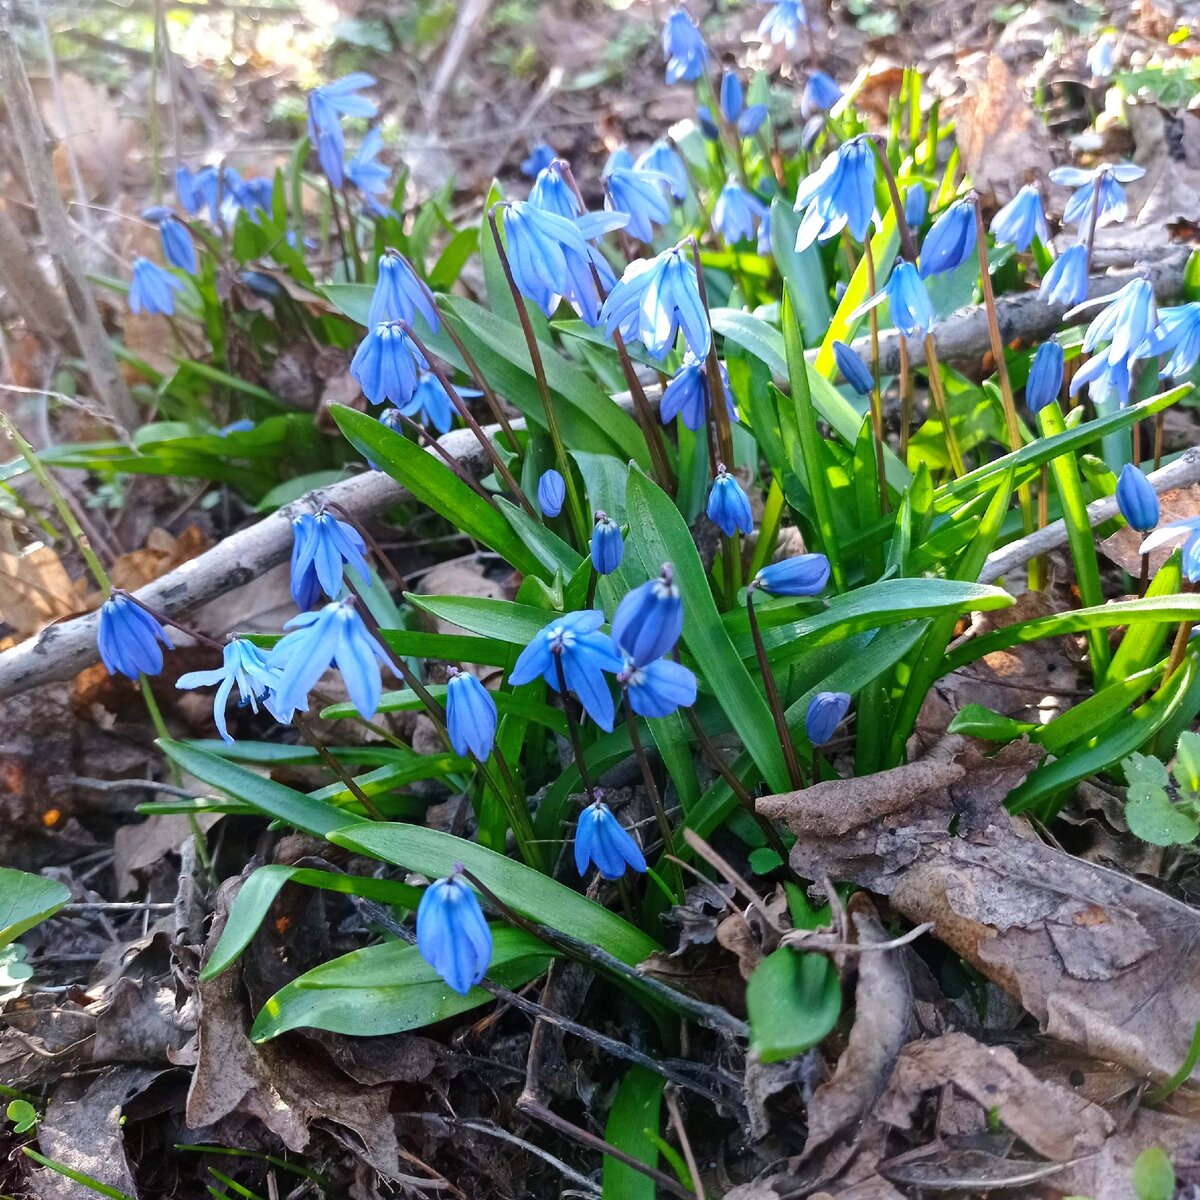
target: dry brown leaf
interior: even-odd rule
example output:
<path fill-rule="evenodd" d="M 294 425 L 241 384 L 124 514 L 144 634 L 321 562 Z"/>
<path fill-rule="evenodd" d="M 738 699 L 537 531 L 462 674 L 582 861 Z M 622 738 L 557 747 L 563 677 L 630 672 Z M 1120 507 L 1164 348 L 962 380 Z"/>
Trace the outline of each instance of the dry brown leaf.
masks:
<path fill-rule="evenodd" d="M 80 598 L 56 551 L 48 546 L 41 545 L 21 555 L 0 551 L 0 621 L 12 626 L 23 638 L 35 633 L 52 621 L 81 611 Z"/>
<path fill-rule="evenodd" d="M 191 525 L 176 537 L 164 529 L 154 528 L 148 536 L 145 547 L 120 556 L 111 566 L 110 575 L 115 586 L 129 590 L 136 590 L 197 556 L 209 548 L 208 538 L 198 526 Z"/>
<path fill-rule="evenodd" d="M 1200 126 L 1200 117 L 1185 113 L 1179 117 L 1184 124 L 1181 138 L 1167 137 L 1168 117 L 1155 103 L 1126 106 L 1126 110 L 1137 151 L 1137 162 L 1145 167 L 1147 173 L 1130 191 L 1131 207 L 1138 210 L 1132 223 L 1142 244 L 1164 244 L 1172 240 L 1170 226 L 1180 223 L 1200 224 L 1200 164 L 1188 160 L 1184 139 L 1197 140 L 1197 132 L 1187 126 Z"/>
<path fill-rule="evenodd" d="M 139 885 L 139 873 L 161 861 L 166 855 L 177 851 L 183 842 L 193 836 L 192 820 L 207 832 L 220 818 L 220 814 L 206 813 L 190 818 L 182 814 L 153 815 L 143 822 L 123 825 L 116 830 L 113 841 L 113 868 L 116 879 L 116 896 L 121 899 L 131 894 Z"/>

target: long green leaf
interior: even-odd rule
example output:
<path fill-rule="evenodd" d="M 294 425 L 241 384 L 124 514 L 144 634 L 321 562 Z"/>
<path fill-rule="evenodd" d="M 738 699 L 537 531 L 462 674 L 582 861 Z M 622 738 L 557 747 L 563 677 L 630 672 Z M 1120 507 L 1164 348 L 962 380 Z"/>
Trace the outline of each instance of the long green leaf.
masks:
<path fill-rule="evenodd" d="M 659 1150 L 650 1134 L 659 1130 L 661 1101 L 666 1081 L 664 1077 L 639 1066 L 634 1066 L 626 1074 L 617 1089 L 605 1128 L 605 1137 L 608 1142 L 650 1167 L 658 1167 Z M 654 1200 L 658 1193 L 655 1182 L 647 1176 L 610 1156 L 603 1158 L 602 1185 L 602 1200 Z"/>

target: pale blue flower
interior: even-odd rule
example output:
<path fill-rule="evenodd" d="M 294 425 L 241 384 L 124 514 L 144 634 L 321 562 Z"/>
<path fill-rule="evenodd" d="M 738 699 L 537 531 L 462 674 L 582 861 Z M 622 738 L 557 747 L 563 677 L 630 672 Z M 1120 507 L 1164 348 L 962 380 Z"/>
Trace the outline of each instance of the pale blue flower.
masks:
<path fill-rule="evenodd" d="M 923 280 L 931 275 L 951 272 L 968 261 L 976 251 L 977 234 L 974 205 L 968 199 L 960 199 L 951 204 L 940 214 L 925 238 L 920 253 L 920 275 Z"/>
<path fill-rule="evenodd" d="M 1040 299 L 1050 304 L 1071 308 L 1079 304 L 1086 298 L 1088 286 L 1088 252 L 1085 243 L 1075 243 L 1059 254 L 1044 277 L 1038 294 Z"/>
<path fill-rule="evenodd" d="M 730 246 L 755 237 L 755 225 L 763 218 L 767 210 L 765 205 L 751 192 L 746 189 L 734 178 L 730 177 L 722 189 L 714 207 L 712 220 L 713 226 Z"/>
<path fill-rule="evenodd" d="M 688 178 L 685 164 L 678 152 L 664 139 L 659 139 L 639 155 L 634 164 L 637 169 L 654 173 L 664 179 L 673 199 L 680 201 L 686 197 L 688 190 Z"/>
<path fill-rule="evenodd" d="M 700 299 L 696 270 L 691 258 L 681 247 L 673 247 L 650 259 L 638 260 L 630 264 L 603 304 L 600 314 L 610 332 L 618 327 L 626 340 L 640 340 L 653 358 L 662 359 L 675 345 L 678 332 L 682 329 L 686 342 L 698 359 L 706 357 L 711 341 L 711 331 L 706 311 Z"/>
<path fill-rule="evenodd" d="M 630 834 L 623 828 L 604 802 L 598 799 L 594 803 L 585 808 L 580 815 L 576 829 L 574 853 L 577 870 L 581 877 L 585 875 L 590 864 L 594 864 L 604 879 L 615 880 L 623 876 L 628 865 L 638 872 L 646 872 L 647 865 L 643 854 Z"/>
<path fill-rule="evenodd" d="M 1050 234 L 1039 189 L 1033 183 L 1022 187 L 1008 203 L 998 210 L 991 222 L 990 229 L 997 245 L 1012 244 L 1018 251 L 1027 252 L 1035 237 L 1043 243 L 1048 243 Z"/>
<path fill-rule="evenodd" d="M 1051 181 L 1062 186 L 1076 188 L 1064 210 L 1062 221 L 1064 225 L 1079 223 L 1085 229 L 1090 226 L 1094 195 L 1099 188 L 1097 227 L 1112 222 L 1122 222 L 1128 214 L 1127 198 L 1121 184 L 1135 181 L 1145 175 L 1145 169 L 1132 163 L 1111 164 L 1102 162 L 1092 171 L 1071 167 L 1055 168 L 1048 173 Z"/>
<path fill-rule="evenodd" d="M 684 10 L 676 9 L 669 14 L 663 28 L 662 39 L 663 56 L 666 61 L 665 82 L 671 84 L 682 81 L 693 82 L 702 76 L 707 66 L 709 55 L 708 49 L 696 23 Z"/>
<path fill-rule="evenodd" d="M 418 906 L 416 922 L 417 947 L 422 956 L 455 992 L 465 995 L 485 977 L 493 951 L 493 938 L 475 893 L 463 879 L 458 868 L 449 876 L 438 880 L 425 889 Z"/>
<path fill-rule="evenodd" d="M 875 184 L 876 156 L 868 135 L 860 135 L 845 142 L 826 158 L 818 170 L 804 179 L 798 189 L 794 210 L 805 212 L 797 233 L 796 250 L 802 250 L 816 240 L 826 240 L 839 234 L 843 228 L 848 228 L 854 239 L 861 242 L 870 227 L 875 210 Z"/>
<path fill-rule="evenodd" d="M 383 323 L 401 321 L 411 327 L 416 325 L 418 315 L 422 317 L 432 331 L 437 332 L 440 326 L 439 314 L 430 291 L 407 259 L 397 250 L 389 248 L 379 257 L 377 277 L 367 316 L 367 328 L 373 328 Z"/>
<path fill-rule="evenodd" d="M 1200 358 L 1200 302 L 1194 301 L 1183 305 L 1159 310 L 1157 325 L 1134 354 L 1138 358 L 1147 358 L 1174 352 L 1160 373 L 1165 377 L 1179 378 L 1189 373 Z"/>
<path fill-rule="evenodd" d="M 261 704 L 275 716 L 272 695 L 281 678 L 281 672 L 268 664 L 260 650 L 252 642 L 234 637 L 223 648 L 223 664 L 221 668 L 188 672 L 179 677 L 175 687 L 186 690 L 208 686 L 217 685 L 214 701 L 214 721 L 221 738 L 230 745 L 235 741 L 227 730 L 226 708 L 234 687 L 238 689 L 239 702 L 241 706 L 249 705 L 255 713 Z"/>

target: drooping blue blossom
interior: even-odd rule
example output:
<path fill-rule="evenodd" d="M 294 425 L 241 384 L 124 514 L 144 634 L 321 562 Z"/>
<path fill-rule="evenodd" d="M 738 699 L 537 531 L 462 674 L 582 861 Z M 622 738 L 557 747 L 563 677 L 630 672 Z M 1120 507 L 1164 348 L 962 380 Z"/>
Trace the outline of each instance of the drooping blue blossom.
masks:
<path fill-rule="evenodd" d="M 802 0 L 761 0 L 769 5 L 769 10 L 758 25 L 758 36 L 764 40 L 776 45 L 782 44 L 789 51 L 795 48 L 802 28 L 807 24 L 807 17 Z"/>
<path fill-rule="evenodd" d="M 497 707 L 493 697 L 476 676 L 452 666 L 448 671 L 448 681 L 446 695 L 446 724 L 448 736 L 455 753 L 463 757 L 471 754 L 480 761 L 486 760 L 491 753 L 494 745 L 498 719 Z"/>
<path fill-rule="evenodd" d="M 664 179 L 650 173 L 632 168 L 619 167 L 610 171 L 605 181 L 605 208 L 609 211 L 628 214 L 627 230 L 632 237 L 647 244 L 653 240 L 655 224 L 664 224 L 670 220 L 671 208 L 663 190 Z"/>
<path fill-rule="evenodd" d="M 1079 242 L 1070 246 L 1058 255 L 1044 277 L 1038 293 L 1040 299 L 1050 304 L 1071 308 L 1079 304 L 1086 298 L 1088 285 L 1088 252 L 1085 243 Z"/>
<path fill-rule="evenodd" d="M 626 143 L 621 143 L 611 150 L 601 171 L 601 179 L 605 181 L 614 170 L 623 169 L 632 169 L 635 165 L 633 157 Z"/>
<path fill-rule="evenodd" d="M 753 137 L 765 120 L 768 114 L 767 106 L 763 104 L 745 105 L 744 89 L 739 78 L 734 72 L 728 71 L 723 74 L 720 90 L 720 106 L 722 114 L 727 122 L 736 129 L 741 137 Z"/>
<path fill-rule="evenodd" d="M 839 234 L 843 228 L 848 228 L 855 240 L 861 242 L 869 229 L 875 210 L 875 192 L 876 157 L 868 135 L 860 135 L 845 142 L 827 157 L 816 171 L 800 182 L 794 210 L 804 212 L 797 234 L 796 248 L 799 252 L 816 240 L 826 240 Z"/>
<path fill-rule="evenodd" d="M 730 246 L 754 238 L 756 224 L 762 219 L 767 210 L 765 205 L 751 192 L 742 186 L 734 177 L 730 176 L 721 191 L 714 207 L 712 219 L 713 226 Z"/>
<path fill-rule="evenodd" d="M 218 430 L 218 435 L 224 437 L 234 434 L 243 432 L 247 432 L 255 428 L 255 423 L 253 419 L 249 418 L 242 418 L 229 423 Z"/>
<path fill-rule="evenodd" d="M 696 702 L 697 688 L 695 675 L 690 669 L 668 658 L 659 658 L 643 665 L 638 664 L 628 655 L 617 678 L 622 685 L 630 708 L 639 715 L 651 718 L 661 718 L 671 714 L 681 707 L 689 707 Z"/>
<path fill-rule="evenodd" d="M 610 637 L 599 630 L 606 617 L 602 610 L 582 610 L 562 615 L 541 629 L 521 653 L 509 677 L 510 685 L 521 686 L 541 676 L 554 691 L 559 691 L 558 666 L 559 662 L 567 689 L 575 693 L 588 715 L 605 731 L 612 731 L 614 711 L 612 696 L 603 672 L 617 673 L 624 665 Z"/>
<path fill-rule="evenodd" d="M 583 205 L 568 181 L 558 159 L 538 173 L 530 193 L 529 203 L 567 219 L 572 220 L 583 212 Z"/>
<path fill-rule="evenodd" d="M 824 554 L 811 553 L 794 556 L 762 567 L 748 585 L 751 590 L 760 588 L 768 594 L 790 596 L 814 596 L 824 590 L 830 576 L 830 563 Z"/>
<path fill-rule="evenodd" d="M 349 698 L 364 718 L 371 719 L 377 711 L 382 688 L 380 665 L 389 662 L 385 650 L 367 629 L 351 597 L 341 602 L 332 602 L 315 611 L 300 613 L 284 625 L 286 632 L 267 657 L 268 666 L 281 668 L 282 677 L 275 691 L 274 705 L 279 719 L 287 723 L 295 709 L 307 709 L 309 693 L 331 665 L 340 671 Z"/>
<path fill-rule="evenodd" d="M 185 164 L 181 163 L 176 167 L 175 178 L 176 197 L 180 206 L 188 215 L 193 216 L 198 214 L 205 201 L 203 190 L 198 184 L 199 173 L 195 173 Z"/>
<path fill-rule="evenodd" d="M 736 477 L 728 473 L 724 464 L 720 464 L 707 503 L 706 514 L 722 531 L 726 537 L 731 537 L 738 531 L 748 535 L 753 529 L 753 520 L 750 502 Z"/>
<path fill-rule="evenodd" d="M 598 575 L 607 575 L 617 570 L 623 559 L 624 544 L 620 526 L 603 511 L 599 509 L 595 514 L 593 530 L 590 545 L 590 551 L 593 567 Z"/>
<path fill-rule="evenodd" d="M 638 872 L 645 872 L 647 868 L 645 858 L 633 837 L 624 829 L 603 801 L 598 799 L 583 810 L 577 822 L 574 851 L 577 870 L 581 876 L 586 875 L 589 865 L 594 864 L 605 879 L 616 880 L 623 876 L 627 866 Z"/>
<path fill-rule="evenodd" d="M 292 521 L 293 544 L 290 565 L 290 589 L 293 600 L 302 611 L 310 608 L 323 593 L 331 599 L 336 599 L 343 587 L 343 570 L 346 566 L 355 571 L 365 587 L 370 581 L 365 542 L 354 526 L 337 519 L 330 512 L 322 511 L 315 514 L 301 514 Z"/>
<path fill-rule="evenodd" d="M 618 605 L 611 624 L 612 639 L 621 652 L 640 665 L 645 665 L 669 653 L 679 638 L 683 625 L 683 607 L 681 593 L 670 564 L 663 564 L 660 575 L 631 590 Z"/>
<path fill-rule="evenodd" d="M 142 217 L 158 224 L 164 257 L 169 265 L 194 275 L 199 268 L 195 245 L 190 230 L 170 209 L 162 206 L 153 206 L 142 211 Z"/>
<path fill-rule="evenodd" d="M 828 112 L 842 97 L 842 92 L 833 78 L 823 71 L 814 70 L 809 73 L 801 98 L 801 113 L 807 119 L 818 113 Z"/>
<path fill-rule="evenodd" d="M 705 427 L 711 407 L 711 397 L 706 362 L 697 358 L 690 350 L 685 353 L 682 365 L 663 391 L 659 411 L 660 418 L 665 425 L 679 416 L 686 427 L 694 432 Z M 722 388 L 730 419 L 737 420 L 725 363 L 719 363 Z"/>
<path fill-rule="evenodd" d="M 1112 359 L 1126 359 L 1141 346 L 1156 327 L 1158 322 L 1153 286 L 1146 277 L 1133 278 L 1113 295 L 1091 303 L 1104 303 L 1104 308 L 1088 327 L 1082 345 L 1083 353 L 1091 353 L 1102 343 L 1109 342 Z"/>
<path fill-rule="evenodd" d="M 234 687 L 238 689 L 239 707 L 248 705 L 257 713 L 260 703 L 275 716 L 272 695 L 281 677 L 281 671 L 268 665 L 261 651 L 252 643 L 236 636 L 223 647 L 223 667 L 211 670 L 202 670 L 185 673 L 177 680 L 176 687 L 185 690 L 217 685 L 213 712 L 215 725 L 222 739 L 229 744 L 235 742 L 227 727 L 226 708 Z"/>
<path fill-rule="evenodd" d="M 1105 79 L 1112 75 L 1114 67 L 1115 38 L 1110 34 L 1103 34 L 1089 49 L 1086 56 L 1086 64 L 1094 78 Z"/>
<path fill-rule="evenodd" d="M 453 422 L 454 408 L 450 396 L 439 378 L 431 371 L 421 371 L 412 397 L 405 403 L 399 406 L 399 412 L 425 427 L 434 429 L 440 434 L 449 430 Z M 464 400 L 483 394 L 476 389 L 456 388 L 458 396 Z"/>
<path fill-rule="evenodd" d="M 540 477 L 537 488 L 537 494 L 539 506 L 544 516 L 552 518 L 558 516 L 562 509 L 566 493 L 565 480 L 558 470 L 552 468 L 545 471 Z"/>
<path fill-rule="evenodd" d="M 491 960 L 493 945 L 492 935 L 475 893 L 456 870 L 452 874 L 436 881 L 425 890 L 418 905 L 416 921 L 417 947 L 422 956 L 450 988 L 464 996 L 484 978 Z"/>
<path fill-rule="evenodd" d="M 1095 354 L 1076 372 L 1071 381 L 1069 392 L 1074 395 L 1087 385 L 1089 397 L 1094 405 L 1103 405 L 1110 397 L 1115 396 L 1119 406 L 1123 408 L 1129 403 L 1132 380 L 1130 359 L 1114 355 L 1110 346 L 1106 346 Z"/>
<path fill-rule="evenodd" d="M 536 144 L 531 150 L 529 155 L 520 163 L 520 168 L 523 174 L 534 179 L 543 169 L 551 164 L 558 156 L 556 150 L 544 141 Z"/>
<path fill-rule="evenodd" d="M 1035 184 L 1027 184 L 1021 188 L 1011 200 L 996 212 L 989 227 L 997 245 L 1012 245 L 1019 251 L 1027 251 L 1035 238 L 1046 244 L 1049 240 L 1049 230 L 1039 190 Z"/>
<path fill-rule="evenodd" d="M 1052 338 L 1040 344 L 1034 355 L 1026 384 L 1025 399 L 1030 412 L 1036 414 L 1058 398 L 1061 392 L 1064 376 L 1065 355 L 1061 346 Z"/>
<path fill-rule="evenodd" d="M 589 248 L 580 229 L 573 221 L 528 202 L 506 203 L 503 208 L 508 258 L 518 290 L 548 316 L 552 315 L 562 297 L 566 296 L 576 308 L 583 320 L 590 325 L 596 324 L 600 308 L 600 300 L 591 270 Z"/>
<path fill-rule="evenodd" d="M 740 137 L 746 139 L 754 137 L 766 121 L 769 114 L 769 110 L 767 104 L 758 103 L 747 106 L 737 121 L 736 129 Z"/>
<path fill-rule="evenodd" d="M 842 341 L 834 340 L 833 347 L 835 360 L 842 374 L 854 390 L 860 395 L 865 396 L 871 393 L 874 387 L 874 380 L 870 369 L 852 347 Z"/>
<path fill-rule="evenodd" d="M 910 336 L 925 336 L 930 332 L 936 320 L 936 316 L 924 282 L 915 264 L 898 259 L 884 288 L 856 310 L 857 315 L 863 313 L 886 299 L 889 303 L 891 319 L 896 328 Z"/>
<path fill-rule="evenodd" d="M 407 406 L 416 391 L 420 371 L 427 369 L 428 363 L 410 336 L 399 322 L 385 320 L 371 328 L 357 349 L 350 365 L 350 373 L 359 382 L 364 394 L 371 403 L 378 404 L 389 400 L 401 408 Z"/>
<path fill-rule="evenodd" d="M 1162 376 L 1178 378 L 1188 374 L 1200 359 L 1200 302 L 1193 301 L 1184 305 L 1159 309 L 1157 325 L 1134 354 L 1138 358 L 1147 358 L 1173 352 L 1161 372 Z"/>
<path fill-rule="evenodd" d="M 707 66 L 709 55 L 708 48 L 697 25 L 690 15 L 681 9 L 675 9 L 668 16 L 663 28 L 662 39 L 663 56 L 666 61 L 665 82 L 671 84 L 682 81 L 693 82 L 702 76 Z"/>
<path fill-rule="evenodd" d="M 1131 163 L 1111 164 L 1102 162 L 1093 171 L 1072 167 L 1059 167 L 1049 171 L 1049 177 L 1054 183 L 1075 189 L 1064 210 L 1062 221 L 1064 225 L 1079 223 L 1084 230 L 1090 226 L 1093 200 L 1098 188 L 1097 227 L 1112 222 L 1122 222 L 1128 214 L 1127 198 L 1121 184 L 1135 181 L 1145 174 L 1144 168 Z"/>
<path fill-rule="evenodd" d="M 824 744 L 829 741 L 845 716 L 851 701 L 851 695 L 841 692 L 820 692 L 810 701 L 806 714 L 806 734 L 811 744 L 815 747 Z"/>
<path fill-rule="evenodd" d="M 367 327 L 372 328 L 384 323 L 402 321 L 410 326 L 415 326 L 419 314 L 433 332 L 437 332 L 440 327 L 439 315 L 431 293 L 407 259 L 397 250 L 388 247 L 378 260 L 377 277 L 367 317 Z"/>
<path fill-rule="evenodd" d="M 610 334 L 615 327 L 626 340 L 640 340 L 651 357 L 661 360 L 674 347 L 678 332 L 682 329 L 686 342 L 698 359 L 707 356 L 711 340 L 711 331 L 706 311 L 701 301 L 695 267 L 690 255 L 681 247 L 672 247 L 649 259 L 636 260 L 629 265 L 604 302 L 600 315 Z"/>
<path fill-rule="evenodd" d="M 309 93 L 307 105 L 308 136 L 317 153 L 322 170 L 331 184 L 339 189 L 344 181 L 345 144 L 341 123 L 341 116 L 373 117 L 377 111 L 375 103 L 357 93 L 376 82 L 372 76 L 364 73 L 355 73 L 315 89 Z"/>
<path fill-rule="evenodd" d="M 174 648 L 169 636 L 159 621 L 125 595 L 114 593 L 101 605 L 97 638 L 99 655 L 110 675 L 120 673 L 135 681 L 143 674 L 156 675 L 163 669 L 163 655 L 159 642 L 170 648 Z"/>
<path fill-rule="evenodd" d="M 924 239 L 920 254 L 920 275 L 923 280 L 932 275 L 950 272 L 967 262 L 976 251 L 977 234 L 974 205 L 966 198 L 954 202 L 941 213 Z"/>
<path fill-rule="evenodd" d="M 686 197 L 688 190 L 688 177 L 685 164 L 679 153 L 664 139 L 658 139 L 638 156 L 634 164 L 637 169 L 654 173 L 665 178 L 670 196 L 677 201 L 681 201 Z"/>
<path fill-rule="evenodd" d="M 133 259 L 132 274 L 128 292 L 128 302 L 131 311 L 136 314 L 141 313 L 165 315 L 169 316 L 174 313 L 174 292 L 182 290 L 182 282 L 164 268 L 144 257 L 138 256 Z"/>
<path fill-rule="evenodd" d="M 594 212 L 582 214 L 574 220 L 587 244 L 589 263 L 599 277 L 600 292 L 607 295 L 618 282 L 612 267 L 598 245 L 599 240 L 606 234 L 624 226 L 627 216 L 623 213 Z M 567 299 L 578 311 L 581 306 L 576 303 L 572 293 L 567 293 Z"/>
<path fill-rule="evenodd" d="M 709 106 L 698 106 L 696 113 L 696 120 L 702 134 L 709 141 L 716 142 L 720 140 L 720 128 Z"/>
<path fill-rule="evenodd" d="M 273 179 L 266 176 L 259 176 L 241 180 L 236 178 L 236 173 L 227 168 L 227 184 L 236 205 L 257 221 L 258 213 L 270 213 L 272 206 L 274 187 Z M 232 174 L 233 180 L 228 179 Z"/>
<path fill-rule="evenodd" d="M 345 177 L 366 199 L 372 211 L 378 215 L 385 214 L 389 211 L 377 198 L 387 192 L 391 170 L 377 160 L 383 146 L 382 131 L 377 126 L 369 130 L 355 156 L 345 162 Z"/>
<path fill-rule="evenodd" d="M 919 183 L 915 183 L 906 191 L 904 212 L 906 223 L 915 235 L 924 224 L 928 209 L 928 194 L 924 186 Z"/>
<path fill-rule="evenodd" d="M 1156 526 L 1160 517 L 1160 505 L 1158 495 L 1140 468 L 1128 462 L 1122 469 L 1116 487 L 1116 495 L 1119 511 L 1131 528 L 1143 532 L 1148 532 Z"/>

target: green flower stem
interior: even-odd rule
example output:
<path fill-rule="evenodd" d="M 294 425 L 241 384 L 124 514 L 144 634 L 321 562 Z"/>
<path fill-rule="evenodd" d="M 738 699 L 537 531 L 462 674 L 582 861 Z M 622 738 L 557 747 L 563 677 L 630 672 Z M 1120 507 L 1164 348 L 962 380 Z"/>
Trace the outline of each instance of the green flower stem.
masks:
<path fill-rule="evenodd" d="M 790 734 L 775 679 L 768 660 L 754 606 L 754 586 L 747 591 L 746 601 L 749 627 L 762 676 L 768 702 L 781 744 L 790 781 L 794 790 L 799 790 L 804 786 L 794 744 Z"/>
<path fill-rule="evenodd" d="M 682 902 L 685 891 L 673 834 L 663 801 L 641 741 L 637 726 L 638 720 L 628 702 L 628 696 L 625 692 L 626 722 L 632 748 L 640 768 L 644 785 L 652 801 L 660 836 L 663 842 L 663 857 L 670 875 L 675 902 Z"/>
<path fill-rule="evenodd" d="M 869 399 L 872 430 L 875 446 L 878 480 L 880 513 L 883 517 L 889 511 L 888 488 L 886 473 L 885 450 L 883 427 L 883 410 L 879 356 L 879 334 L 878 307 L 873 305 L 869 312 L 869 322 L 871 346 L 871 370 L 873 385 Z M 868 293 L 873 296 L 877 290 L 876 274 L 873 250 L 870 237 L 863 242 L 868 278 Z"/>
<path fill-rule="evenodd" d="M 382 813 L 373 802 L 362 790 L 353 777 L 329 750 L 306 717 L 298 712 L 293 715 L 293 723 L 308 743 L 318 754 L 327 767 L 337 776 L 361 805 L 372 820 L 381 821 L 385 819 Z"/>

